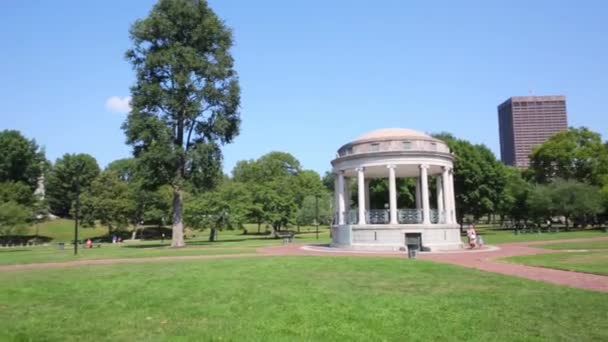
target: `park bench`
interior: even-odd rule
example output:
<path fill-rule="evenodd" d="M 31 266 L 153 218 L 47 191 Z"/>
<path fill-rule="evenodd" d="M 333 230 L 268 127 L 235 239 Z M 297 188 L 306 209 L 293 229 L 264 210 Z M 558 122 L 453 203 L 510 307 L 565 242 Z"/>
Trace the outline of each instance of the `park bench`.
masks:
<path fill-rule="evenodd" d="M 291 231 L 276 231 L 275 234 L 276 237 L 279 238 L 283 239 L 283 242 L 284 244 L 293 242 L 293 239 L 295 235 L 295 232 Z"/>

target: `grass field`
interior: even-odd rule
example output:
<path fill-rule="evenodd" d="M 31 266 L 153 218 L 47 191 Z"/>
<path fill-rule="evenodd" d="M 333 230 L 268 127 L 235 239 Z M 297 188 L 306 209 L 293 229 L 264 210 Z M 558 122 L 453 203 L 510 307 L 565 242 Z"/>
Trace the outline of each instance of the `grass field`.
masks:
<path fill-rule="evenodd" d="M 608 250 L 608 238 L 603 240 L 579 242 L 557 243 L 537 245 L 537 247 L 560 250 L 599 250 L 604 249 Z"/>
<path fill-rule="evenodd" d="M 99 341 L 169 340 L 298 341 L 366 341 L 375 340 L 396 341 L 447 340 L 486 341 L 491 340 L 608 341 L 608 294 L 563 287 L 417 260 L 378 258 L 264 257 L 253 259 L 242 259 L 112 265 L 0 273 L 0 341 L 24 340 L 64 341 L 89 339 Z"/>
<path fill-rule="evenodd" d="M 559 250 L 571 250 L 568 252 L 564 252 L 505 258 L 506 261 L 534 266 L 551 268 L 571 271 L 575 271 L 591 273 L 603 275 L 608 275 L 608 240 L 597 240 L 593 241 L 561 243 L 536 245 L 538 247 Z"/>
<path fill-rule="evenodd" d="M 27 233 L 29 235 L 35 235 L 37 231 L 39 236 L 48 237 L 56 241 L 72 241 L 74 237 L 74 221 L 67 219 L 55 219 L 57 220 L 46 221 L 28 228 Z M 108 234 L 108 227 L 99 226 L 87 228 L 80 227 L 79 232 L 79 239 L 84 239 L 104 236 Z"/>
<path fill-rule="evenodd" d="M 478 227 L 477 231 L 483 238 L 485 244 L 495 244 L 517 242 L 552 240 L 600 237 L 598 236 L 608 237 L 608 233 L 606 233 L 601 230 L 595 229 L 591 229 L 567 232 L 562 230 L 558 233 L 537 233 L 515 234 L 510 230 L 489 229 L 482 227 Z"/>
<path fill-rule="evenodd" d="M 168 247 L 168 245 L 138 244 L 125 244 L 121 245 L 103 244 L 101 248 L 95 248 L 89 249 L 79 248 L 77 255 L 74 255 L 73 246 L 67 246 L 65 250 L 60 250 L 55 246 L 47 246 L 20 248 L 12 248 L 0 249 L 0 264 L 21 264 L 55 262 L 61 262 L 79 260 L 121 258 L 137 258 L 167 256 L 186 256 L 220 254 L 232 254 L 255 253 L 256 249 L 252 247 L 211 247 L 191 246 L 186 248 L 174 249 Z"/>
<path fill-rule="evenodd" d="M 519 263 L 532 266 L 544 267 L 571 271 L 575 271 L 591 273 L 603 275 L 608 275 L 608 251 L 598 251 L 594 252 L 570 252 L 543 254 L 528 256 L 519 256 L 502 259 L 510 262 Z"/>
<path fill-rule="evenodd" d="M 124 258 L 136 258 L 166 256 L 183 256 L 198 255 L 255 253 L 257 247 L 278 245 L 282 244 L 283 240 L 257 235 L 243 235 L 241 230 L 220 231 L 215 242 L 208 242 L 208 233 L 204 232 L 186 240 L 187 247 L 178 249 L 169 248 L 170 240 L 166 240 L 162 244 L 160 240 L 142 241 L 126 241 L 120 245 L 107 243 L 95 244 L 102 247 L 98 248 L 86 249 L 80 246 L 78 255 L 74 256 L 72 244 L 66 244 L 63 250 L 58 249 L 58 241 L 66 241 L 57 239 L 47 245 L 22 247 L 0 248 L 0 264 L 19 264 L 53 262 L 93 259 Z M 327 243 L 329 239 L 329 232 L 327 228 L 320 229 L 319 240 L 316 239 L 316 233 L 312 230 L 303 229 L 301 233 L 296 236 L 294 242 L 312 242 Z M 46 228 L 49 232 L 51 228 L 58 232 L 57 236 L 65 235 L 66 225 L 53 220 L 54 226 Z M 85 231 L 90 228 L 80 230 Z"/>

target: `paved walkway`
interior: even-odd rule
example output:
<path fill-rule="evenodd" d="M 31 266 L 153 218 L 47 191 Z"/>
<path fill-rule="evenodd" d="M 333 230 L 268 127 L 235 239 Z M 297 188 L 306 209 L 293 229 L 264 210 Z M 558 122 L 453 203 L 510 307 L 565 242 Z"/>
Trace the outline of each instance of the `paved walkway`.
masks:
<path fill-rule="evenodd" d="M 501 244 L 498 249 L 479 250 L 438 253 L 421 254 L 420 259 L 452 264 L 491 272 L 561 285 L 597 291 L 608 292 L 608 276 L 595 275 L 584 273 L 558 270 L 515 264 L 497 260 L 496 259 L 513 256 L 565 252 L 561 250 L 553 250 L 533 247 L 540 244 L 574 242 L 596 240 L 608 240 L 608 236 L 589 239 L 576 239 L 528 242 Z M 280 246 L 262 247 L 256 249 L 258 253 L 190 256 L 175 256 L 136 258 L 99 259 L 46 263 L 11 265 L 0 265 L 0 271 L 23 270 L 43 269 L 89 265 L 114 264 L 193 260 L 217 259 L 272 256 L 301 255 L 330 256 L 388 257 L 403 258 L 405 254 L 401 252 L 372 253 L 359 251 L 345 251 L 337 252 L 323 249 L 305 248 L 306 244 L 290 244 Z"/>

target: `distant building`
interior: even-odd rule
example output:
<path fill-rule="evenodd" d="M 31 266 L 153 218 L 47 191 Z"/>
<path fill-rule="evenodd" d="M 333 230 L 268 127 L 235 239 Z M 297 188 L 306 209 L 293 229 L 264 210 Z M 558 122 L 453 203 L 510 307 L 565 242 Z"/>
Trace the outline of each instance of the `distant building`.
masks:
<path fill-rule="evenodd" d="M 565 96 L 525 96 L 510 98 L 498 106 L 499 127 L 501 156 L 503 163 L 516 167 L 527 168 L 530 164 L 529 155 L 534 147 L 543 143 L 554 134 L 568 128 Z"/>

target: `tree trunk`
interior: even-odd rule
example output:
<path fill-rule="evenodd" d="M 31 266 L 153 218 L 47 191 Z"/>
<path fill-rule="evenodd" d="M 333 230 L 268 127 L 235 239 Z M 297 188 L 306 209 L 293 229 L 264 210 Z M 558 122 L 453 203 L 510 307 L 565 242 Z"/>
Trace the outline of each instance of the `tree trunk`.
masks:
<path fill-rule="evenodd" d="M 178 187 L 174 187 L 173 192 L 173 215 L 172 236 L 172 240 L 171 247 L 178 248 L 185 247 L 184 236 L 184 232 L 182 212 L 182 195 L 181 191 Z"/>
<path fill-rule="evenodd" d="M 257 230 L 258 234 L 260 234 L 261 224 L 260 220 L 259 222 L 258 220 L 258 229 Z"/>
<path fill-rule="evenodd" d="M 217 230 L 216 228 L 212 228 L 210 229 L 209 242 L 213 242 L 216 241 L 217 234 Z"/>

